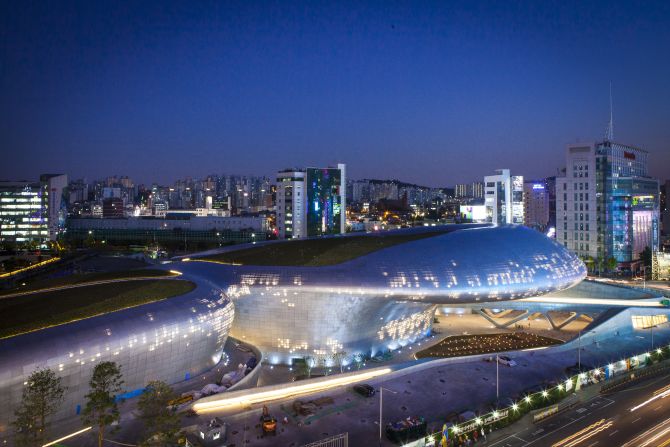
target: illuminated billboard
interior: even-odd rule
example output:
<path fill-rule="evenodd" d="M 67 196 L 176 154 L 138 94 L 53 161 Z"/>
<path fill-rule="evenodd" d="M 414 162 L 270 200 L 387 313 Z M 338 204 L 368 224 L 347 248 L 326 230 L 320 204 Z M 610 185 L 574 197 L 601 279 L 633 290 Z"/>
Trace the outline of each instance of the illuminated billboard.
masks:
<path fill-rule="evenodd" d="M 475 222 L 487 222 L 486 205 L 460 205 L 460 213 L 463 218 L 470 221 Z"/>

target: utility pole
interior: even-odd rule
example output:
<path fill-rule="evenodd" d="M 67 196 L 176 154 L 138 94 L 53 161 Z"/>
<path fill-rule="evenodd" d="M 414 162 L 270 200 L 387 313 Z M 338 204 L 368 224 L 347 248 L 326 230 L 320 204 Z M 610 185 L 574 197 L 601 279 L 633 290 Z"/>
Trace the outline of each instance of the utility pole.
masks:
<path fill-rule="evenodd" d="M 383 392 L 385 388 L 382 386 L 380 386 L 380 393 L 379 422 L 379 446 L 381 447 L 382 443 L 382 430 L 383 418 L 382 414 L 383 408 Z M 393 394 L 397 394 L 397 392 L 390 389 L 386 389 L 386 391 L 389 391 L 393 393 Z"/>

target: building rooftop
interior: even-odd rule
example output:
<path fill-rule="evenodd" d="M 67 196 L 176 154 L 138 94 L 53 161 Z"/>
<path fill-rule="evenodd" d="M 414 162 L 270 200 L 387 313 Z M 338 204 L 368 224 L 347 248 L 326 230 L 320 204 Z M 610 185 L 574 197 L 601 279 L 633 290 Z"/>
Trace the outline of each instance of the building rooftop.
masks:
<path fill-rule="evenodd" d="M 102 280 L 80 283 L 73 281 L 70 285 L 60 284 L 49 287 L 7 296 L 0 296 L 0 339 L 96 316 L 165 299 L 187 293 L 195 288 L 195 284 L 189 281 L 174 279 L 140 279 L 136 277 L 123 280 Z"/>
<path fill-rule="evenodd" d="M 405 230 L 342 236 L 281 241 L 255 246 L 249 246 L 237 250 L 203 256 L 197 259 L 232 264 L 267 266 L 325 266 L 343 263 L 382 249 L 403 243 L 435 236 L 463 228 L 457 225 L 446 225 L 434 227 L 424 227 L 413 230 Z"/>

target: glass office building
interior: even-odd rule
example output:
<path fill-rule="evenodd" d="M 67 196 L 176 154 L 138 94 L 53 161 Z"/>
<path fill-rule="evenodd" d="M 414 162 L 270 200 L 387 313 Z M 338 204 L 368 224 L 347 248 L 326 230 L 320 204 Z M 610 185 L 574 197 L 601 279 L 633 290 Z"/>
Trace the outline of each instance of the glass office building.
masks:
<path fill-rule="evenodd" d="M 337 167 L 322 168 L 290 169 L 278 172 L 276 179 L 277 183 L 277 204 L 276 217 L 279 239 L 297 239 L 325 235 L 346 233 L 346 164 L 338 164 Z"/>
<path fill-rule="evenodd" d="M 567 146 L 566 177 L 557 178 L 556 197 L 557 220 L 556 225 L 557 240 L 581 257 L 604 262 L 612 258 L 621 264 L 639 259 L 639 255 L 647 246 L 653 251 L 658 250 L 659 243 L 660 201 L 658 180 L 648 177 L 648 153 L 640 148 L 616 143 L 607 140 L 591 145 L 582 144 Z"/>
<path fill-rule="evenodd" d="M 15 242 L 19 244 L 32 244 L 41 245 L 49 241 L 49 192 L 45 184 L 37 182 L 14 182 L 2 181 L 0 185 L 0 242 Z"/>
<path fill-rule="evenodd" d="M 648 153 L 640 148 L 604 141 L 596 146 L 596 171 L 602 182 L 596 182 L 596 197 L 601 197 L 601 205 L 598 214 L 600 222 L 598 236 L 602 241 L 601 254 L 605 259 L 614 258 L 619 262 L 627 262 L 638 259 L 640 254 L 647 246 L 653 251 L 658 251 L 659 239 L 659 181 L 648 177 Z"/>
<path fill-rule="evenodd" d="M 338 234 L 344 232 L 341 223 L 341 217 L 344 212 L 343 203 L 344 193 L 342 179 L 343 172 L 337 168 L 308 168 L 306 172 L 307 216 L 307 236 L 318 236 L 332 234 Z"/>

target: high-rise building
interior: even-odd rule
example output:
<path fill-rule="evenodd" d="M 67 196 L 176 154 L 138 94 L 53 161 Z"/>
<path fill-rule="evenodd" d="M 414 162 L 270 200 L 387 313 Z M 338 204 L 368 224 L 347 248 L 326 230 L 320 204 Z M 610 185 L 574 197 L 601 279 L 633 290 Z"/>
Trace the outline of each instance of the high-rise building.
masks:
<path fill-rule="evenodd" d="M 17 182 L 1 181 L 0 186 L 0 242 L 15 242 L 21 244 L 34 244 L 41 245 L 46 243 L 49 239 L 49 199 L 48 189 L 45 184 L 36 182 Z"/>
<path fill-rule="evenodd" d="M 473 182 L 472 185 L 472 198 L 477 199 L 482 199 L 484 196 L 484 183 L 482 182 Z"/>
<path fill-rule="evenodd" d="M 524 181 L 524 224 L 529 227 L 542 231 L 547 229 L 549 222 L 549 193 L 545 180 L 536 181 Z"/>
<path fill-rule="evenodd" d="M 670 238 L 670 205 L 668 205 L 668 193 L 670 193 L 670 180 L 666 180 L 660 189 L 661 194 L 660 199 L 660 215 L 662 224 L 661 227 L 661 233 L 663 237 L 666 241 Z"/>
<path fill-rule="evenodd" d="M 500 225 L 509 224 L 524 224 L 524 213 L 523 180 L 523 176 L 511 176 L 509 169 L 496 170 L 496 175 L 484 177 L 485 202 L 487 217 L 487 221 Z"/>
<path fill-rule="evenodd" d="M 303 170 L 290 170 L 280 171 L 277 175 L 277 212 L 276 217 L 279 239 L 293 239 L 332 234 L 344 233 L 346 229 L 346 169 L 344 164 L 338 164 L 337 168 L 307 168 Z"/>
<path fill-rule="evenodd" d="M 566 149 L 566 177 L 556 179 L 557 240 L 583 258 L 590 258 L 596 261 L 607 262 L 613 258 L 620 264 L 638 259 L 645 246 L 657 251 L 659 242 L 659 181 L 648 176 L 648 153 L 640 148 L 619 144 L 607 139 L 599 143 L 569 145 Z"/>
<path fill-rule="evenodd" d="M 40 176 L 40 181 L 44 187 L 48 192 L 48 216 L 49 238 L 51 241 L 55 241 L 64 227 L 67 214 L 67 205 L 63 197 L 64 192 L 68 185 L 68 176 L 65 174 L 44 174 Z"/>

